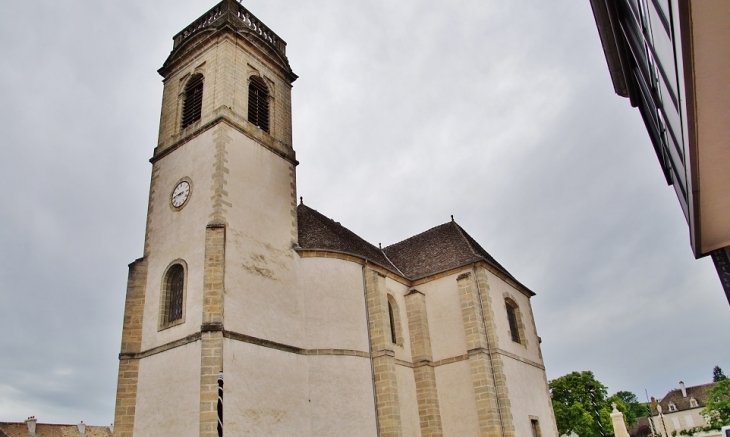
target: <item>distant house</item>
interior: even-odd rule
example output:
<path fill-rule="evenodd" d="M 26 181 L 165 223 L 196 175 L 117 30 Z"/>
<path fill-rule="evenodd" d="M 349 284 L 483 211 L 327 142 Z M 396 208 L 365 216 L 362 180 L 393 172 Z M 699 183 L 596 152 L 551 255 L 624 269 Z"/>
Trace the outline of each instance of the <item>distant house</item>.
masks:
<path fill-rule="evenodd" d="M 0 422 L 0 437 L 24 437 L 28 436 L 45 437 L 73 437 L 77 436 L 96 437 L 109 437 L 113 436 L 113 426 L 88 426 L 82 421 L 78 424 L 74 425 L 62 424 L 45 424 L 37 423 L 37 420 L 33 415 L 23 422 Z"/>
<path fill-rule="evenodd" d="M 707 391 L 716 384 L 712 383 L 689 387 L 685 387 L 684 382 L 680 381 L 680 388 L 669 391 L 657 404 L 657 407 L 653 410 L 654 417 L 652 418 L 655 430 L 663 435 L 671 435 L 674 431 L 678 432 L 694 428 L 707 426 L 709 424 L 701 413 L 705 405 L 708 398 Z"/>

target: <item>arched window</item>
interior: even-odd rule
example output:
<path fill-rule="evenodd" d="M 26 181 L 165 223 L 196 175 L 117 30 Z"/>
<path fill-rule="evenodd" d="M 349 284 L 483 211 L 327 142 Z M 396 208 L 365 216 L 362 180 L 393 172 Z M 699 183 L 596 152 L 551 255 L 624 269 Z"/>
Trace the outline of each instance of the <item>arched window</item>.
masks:
<path fill-rule="evenodd" d="M 391 342 L 395 345 L 403 346 L 403 337 L 402 335 L 400 315 L 396 301 L 392 295 L 388 294 L 387 297 L 388 313 L 390 325 L 390 336 Z"/>
<path fill-rule="evenodd" d="M 184 314 L 185 275 L 185 269 L 181 263 L 174 263 L 168 269 L 164 277 L 161 304 L 160 324 L 162 329 L 182 322 Z"/>
<path fill-rule="evenodd" d="M 389 317 L 391 329 L 390 331 L 391 335 L 391 340 L 393 344 L 397 344 L 397 341 L 395 329 L 395 324 L 393 308 L 391 303 L 390 300 L 388 303 L 388 307 Z"/>
<path fill-rule="evenodd" d="M 198 73 L 192 76 L 188 81 L 185 87 L 183 99 L 181 128 L 185 128 L 199 120 L 201 117 L 203 92 L 203 75 Z"/>
<path fill-rule="evenodd" d="M 249 84 L 248 107 L 248 121 L 263 130 L 269 133 L 269 92 L 265 82 L 260 76 L 251 76 Z"/>
<path fill-rule="evenodd" d="M 520 316 L 518 307 L 516 303 L 510 299 L 505 299 L 505 304 L 509 326 L 512 340 L 517 343 L 522 343 L 521 339 L 520 330 L 519 318 Z"/>

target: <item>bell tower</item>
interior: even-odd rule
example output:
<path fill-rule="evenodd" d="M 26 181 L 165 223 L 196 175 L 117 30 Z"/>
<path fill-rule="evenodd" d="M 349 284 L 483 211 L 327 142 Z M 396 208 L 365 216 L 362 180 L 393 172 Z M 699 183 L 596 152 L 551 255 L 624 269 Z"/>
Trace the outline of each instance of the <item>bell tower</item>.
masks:
<path fill-rule="evenodd" d="M 297 244 L 295 153 L 292 146 L 291 85 L 296 79 L 286 57 L 286 43 L 235 0 L 223 0 L 175 36 L 172 52 L 159 70 L 164 84 L 158 143 L 154 149 L 143 257 L 130 264 L 124 318 L 115 417 L 115 436 L 219 436 L 219 427 L 230 427 L 226 435 L 238 435 L 234 418 L 246 416 L 246 394 L 257 383 L 251 379 L 251 367 L 269 366 L 274 369 L 297 363 L 280 363 L 274 358 L 252 354 L 247 348 L 255 340 L 275 344 L 301 344 L 301 304 L 291 291 L 296 289 L 296 255 L 292 248 Z M 219 408 L 219 378 L 226 383 L 225 421 Z M 304 395 L 291 402 L 307 402 Z"/>

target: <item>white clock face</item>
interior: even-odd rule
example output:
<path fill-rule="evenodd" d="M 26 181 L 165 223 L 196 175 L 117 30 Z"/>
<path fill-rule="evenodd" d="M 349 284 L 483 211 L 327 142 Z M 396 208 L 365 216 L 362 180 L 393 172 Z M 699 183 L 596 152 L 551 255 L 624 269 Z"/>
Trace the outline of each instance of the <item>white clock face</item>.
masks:
<path fill-rule="evenodd" d="M 185 203 L 190 195 L 190 183 L 184 180 L 179 182 L 173 191 L 171 197 L 171 203 L 173 207 L 178 208 L 182 207 Z"/>

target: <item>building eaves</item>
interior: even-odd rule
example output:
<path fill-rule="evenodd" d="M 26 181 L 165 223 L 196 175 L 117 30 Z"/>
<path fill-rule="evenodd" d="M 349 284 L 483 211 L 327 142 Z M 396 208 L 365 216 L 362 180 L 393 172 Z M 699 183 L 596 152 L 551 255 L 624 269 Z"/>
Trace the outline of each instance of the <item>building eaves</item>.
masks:
<path fill-rule="evenodd" d="M 681 411 L 699 408 L 703 408 L 706 404 L 708 397 L 707 392 L 717 383 L 708 383 L 708 384 L 686 387 L 687 396 L 685 398 L 682 394 L 681 389 L 674 389 L 670 391 L 663 397 L 659 403 L 661 405 L 663 414 L 669 414 L 669 404 L 672 403 L 676 406 L 677 411 Z M 690 406 L 690 401 L 693 397 L 698 403 L 697 407 Z"/>
<path fill-rule="evenodd" d="M 332 219 L 301 203 L 297 208 L 298 231 L 299 245 L 301 249 L 330 251 L 353 255 L 374 263 L 402 277 L 402 274 L 385 255 L 382 250 L 363 239 L 353 232 Z"/>

